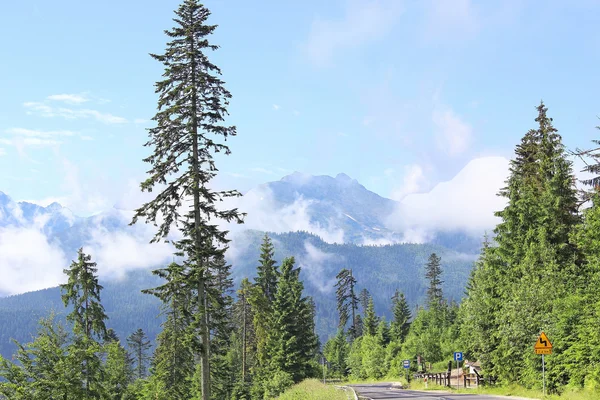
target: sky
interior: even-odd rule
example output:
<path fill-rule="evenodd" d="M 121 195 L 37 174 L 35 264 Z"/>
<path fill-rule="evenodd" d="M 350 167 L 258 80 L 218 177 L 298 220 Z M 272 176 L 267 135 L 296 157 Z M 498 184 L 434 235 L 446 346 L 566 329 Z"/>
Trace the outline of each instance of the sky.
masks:
<path fill-rule="evenodd" d="M 390 0 L 273 1 L 209 0 L 205 4 L 212 12 L 209 22 L 219 25 L 210 40 L 221 48 L 208 56 L 221 68 L 226 86 L 233 96 L 227 122 L 237 126 L 238 136 L 228 141 L 233 154 L 217 158 L 219 187 L 244 191 L 296 171 L 317 175 L 345 173 L 382 196 L 401 200 L 409 194 L 427 192 L 455 177 L 474 160 L 481 169 L 477 179 L 485 179 L 487 168 L 498 166 L 498 157 L 510 158 L 521 137 L 535 125 L 536 107 L 543 98 L 568 148 L 587 147 L 598 134 L 600 73 L 600 2 L 593 0 L 563 1 L 412 1 Z M 142 160 L 151 150 L 143 146 L 158 101 L 153 88 L 163 72 L 161 65 L 148 55 L 164 51 L 167 39 L 163 31 L 173 26 L 172 18 L 179 1 L 107 0 L 100 2 L 30 0 L 3 4 L 0 20 L 3 53 L 0 71 L 0 189 L 15 199 L 47 204 L 56 200 L 80 215 L 91 215 L 124 201 L 123 196 L 135 192 L 148 167 Z M 474 181 L 470 190 L 480 190 Z"/>

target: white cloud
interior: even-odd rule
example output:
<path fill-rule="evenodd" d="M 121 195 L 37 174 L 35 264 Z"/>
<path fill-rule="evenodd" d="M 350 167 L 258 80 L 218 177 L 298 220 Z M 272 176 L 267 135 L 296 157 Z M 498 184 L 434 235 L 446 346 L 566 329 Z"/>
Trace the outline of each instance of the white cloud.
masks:
<path fill-rule="evenodd" d="M 295 116 L 299 116 L 300 114 L 300 112 L 296 110 L 294 110 L 293 113 Z"/>
<path fill-rule="evenodd" d="M 3 156 L 7 154 L 5 149 L 4 148 L 0 148 L 0 156 Z"/>
<path fill-rule="evenodd" d="M 498 220 L 493 213 L 504 208 L 506 199 L 496 196 L 509 174 L 509 161 L 502 157 L 485 157 L 472 160 L 450 181 L 439 183 L 429 193 L 412 194 L 405 197 L 388 220 L 388 226 L 392 229 L 403 232 L 406 241 L 417 242 L 426 241 L 433 231 L 459 229 L 477 235 L 492 228 L 497 224 Z"/>
<path fill-rule="evenodd" d="M 306 253 L 299 258 L 299 266 L 304 274 L 306 274 L 310 283 L 320 291 L 323 293 L 328 293 L 332 291 L 336 282 L 334 277 L 327 279 L 326 268 L 331 262 L 339 257 L 334 254 L 326 253 L 317 248 L 307 241 L 305 241 L 304 246 Z"/>
<path fill-rule="evenodd" d="M 73 104 L 80 104 L 89 101 L 89 99 L 83 95 L 79 94 L 59 94 L 55 95 L 51 95 L 47 97 L 48 100 L 66 102 L 64 103 Z"/>
<path fill-rule="evenodd" d="M 281 108 L 279 105 L 275 104 L 273 104 L 273 108 L 276 112 L 277 111 Z"/>
<path fill-rule="evenodd" d="M 343 17 L 335 20 L 329 20 L 318 18 L 313 21 L 309 35 L 304 47 L 305 52 L 313 63 L 320 66 L 328 65 L 332 63 L 335 53 L 342 49 L 346 49 L 360 46 L 383 37 L 391 28 L 396 21 L 401 12 L 401 2 L 394 0 L 349 0 L 346 4 Z"/>
<path fill-rule="evenodd" d="M 247 212 L 248 214 L 243 225 L 230 225 L 222 222 L 223 227 L 233 232 L 246 229 L 253 229 L 278 233 L 294 231 L 307 231 L 319 236 L 328 243 L 343 243 L 344 237 L 344 231 L 340 228 L 333 227 L 331 223 L 323 224 L 311 221 L 308 209 L 313 202 L 298 196 L 293 203 L 285 205 L 277 204 L 268 188 L 263 186 L 251 190 L 241 198 L 225 200 L 222 204 L 224 209 L 236 207 L 242 212 Z"/>
<path fill-rule="evenodd" d="M 404 175 L 402 185 L 398 188 L 392 191 L 391 196 L 393 200 L 401 201 L 407 195 L 419 192 L 425 189 L 429 184 L 422 167 L 416 164 L 404 166 Z M 387 170 L 383 172 L 387 176 L 391 176 L 394 172 Z"/>
<path fill-rule="evenodd" d="M 36 114 L 47 118 L 60 117 L 66 119 L 74 119 L 93 118 L 100 122 L 108 124 L 119 124 L 128 123 L 127 119 L 107 113 L 103 113 L 99 111 L 90 109 L 76 109 L 60 107 L 53 107 L 43 103 L 37 102 L 26 102 L 22 105 L 28 109 L 28 114 Z"/>
<path fill-rule="evenodd" d="M 451 156 L 455 156 L 461 154 L 467 150 L 472 140 L 472 129 L 470 125 L 462 120 L 456 113 L 449 108 L 444 110 L 434 110 L 432 117 L 434 123 L 437 129 L 437 133 L 436 138 L 439 149 Z"/>
<path fill-rule="evenodd" d="M 84 244 L 84 250 L 92 255 L 99 267 L 99 274 L 106 277 L 120 279 L 124 277 L 128 271 L 136 269 L 145 269 L 168 263 L 173 257 L 174 249 L 171 244 L 163 243 L 149 243 L 154 233 L 152 226 L 143 223 L 139 223 L 124 231 L 111 232 L 99 227 L 92 232 L 92 239 Z M 125 223 L 129 223 L 134 213 L 121 211 L 116 215 Z"/>
<path fill-rule="evenodd" d="M 14 294 L 41 289 L 58 285 L 64 281 L 63 270 L 68 264 L 65 255 L 57 246 L 52 245 L 40 231 L 34 228 L 2 227 L 0 231 L 0 277 L 0 292 L 8 294 Z"/>

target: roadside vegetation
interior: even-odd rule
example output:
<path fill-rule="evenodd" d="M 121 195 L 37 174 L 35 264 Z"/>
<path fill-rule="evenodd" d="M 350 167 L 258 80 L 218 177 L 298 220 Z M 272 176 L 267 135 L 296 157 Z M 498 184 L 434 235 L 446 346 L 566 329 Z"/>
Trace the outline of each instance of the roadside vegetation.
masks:
<path fill-rule="evenodd" d="M 280 400 L 348 400 L 347 394 L 344 390 L 338 389 L 331 385 L 325 384 L 316 379 L 309 379 L 293 386 L 280 395 L 277 399 Z"/>

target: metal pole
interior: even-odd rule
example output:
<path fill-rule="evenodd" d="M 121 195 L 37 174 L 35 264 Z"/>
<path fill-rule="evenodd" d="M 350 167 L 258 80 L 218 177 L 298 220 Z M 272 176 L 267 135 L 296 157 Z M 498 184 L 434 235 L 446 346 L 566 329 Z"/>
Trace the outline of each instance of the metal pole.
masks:
<path fill-rule="evenodd" d="M 546 395 L 545 384 L 545 361 L 544 354 L 542 354 L 542 360 L 543 378 L 543 393 L 544 397 Z"/>
<path fill-rule="evenodd" d="M 326 377 L 325 366 L 325 362 L 323 362 L 323 383 L 326 384 Z"/>
<path fill-rule="evenodd" d="M 457 391 L 459 388 L 459 361 L 457 356 Z"/>

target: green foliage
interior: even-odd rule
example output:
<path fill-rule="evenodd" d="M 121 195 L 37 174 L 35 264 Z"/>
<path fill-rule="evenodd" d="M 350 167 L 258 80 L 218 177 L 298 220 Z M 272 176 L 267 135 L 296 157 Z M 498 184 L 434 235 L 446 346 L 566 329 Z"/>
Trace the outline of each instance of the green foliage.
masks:
<path fill-rule="evenodd" d="M 332 386 L 326 385 L 316 379 L 309 379 L 293 386 L 280 395 L 277 399 L 280 400 L 347 400 L 347 394 L 343 391 Z"/>
<path fill-rule="evenodd" d="M 440 278 L 442 273 L 441 264 L 441 258 L 434 253 L 432 253 L 429 258 L 428 262 L 426 265 L 426 272 L 425 276 L 429 281 L 429 286 L 427 290 L 428 303 L 429 309 L 435 309 L 441 306 L 443 301 L 443 294 L 441 286 L 443 282 Z"/>
<path fill-rule="evenodd" d="M 344 377 L 347 373 L 347 360 L 349 351 L 349 347 L 343 330 L 339 328 L 337 335 L 327 341 L 323 349 L 323 353 L 330 365 L 329 375 L 337 377 Z"/>
<path fill-rule="evenodd" d="M 131 350 L 133 356 L 133 360 L 135 364 L 135 375 L 136 379 L 142 379 L 146 377 L 147 364 L 151 357 L 147 353 L 151 347 L 151 343 L 148 339 L 143 329 L 139 328 L 127 338 L 127 343 Z"/>
<path fill-rule="evenodd" d="M 335 285 L 336 289 L 337 307 L 339 314 L 339 322 L 338 327 L 344 329 L 349 319 L 350 319 L 349 335 L 352 339 L 356 339 L 359 336 L 358 333 L 357 319 L 356 319 L 359 300 L 355 293 L 356 280 L 353 275 L 352 271 L 344 268 L 336 275 L 337 282 Z"/>
<path fill-rule="evenodd" d="M 365 311 L 365 315 L 363 321 L 363 334 L 370 336 L 375 336 L 377 331 L 377 327 L 379 320 L 375 313 L 373 299 L 369 298 L 367 307 Z"/>
<path fill-rule="evenodd" d="M 123 346 L 117 341 L 111 341 L 105 345 L 106 359 L 104 367 L 105 373 L 104 379 L 105 391 L 107 398 L 113 400 L 123 400 L 127 398 L 128 386 L 132 383 L 134 373 L 132 360 Z"/>
<path fill-rule="evenodd" d="M 279 271 L 274 258 L 274 248 L 271 240 L 267 234 L 265 234 L 260 250 L 261 252 L 259 262 L 257 269 L 257 276 L 255 279 L 255 283 L 262 289 L 263 293 L 270 303 L 274 302 Z"/>
<path fill-rule="evenodd" d="M 403 343 L 408 333 L 410 325 L 410 320 L 412 317 L 407 301 L 403 293 L 398 290 L 397 289 L 392 298 L 392 309 L 393 319 L 391 323 L 391 329 L 390 331 L 391 339 Z"/>

